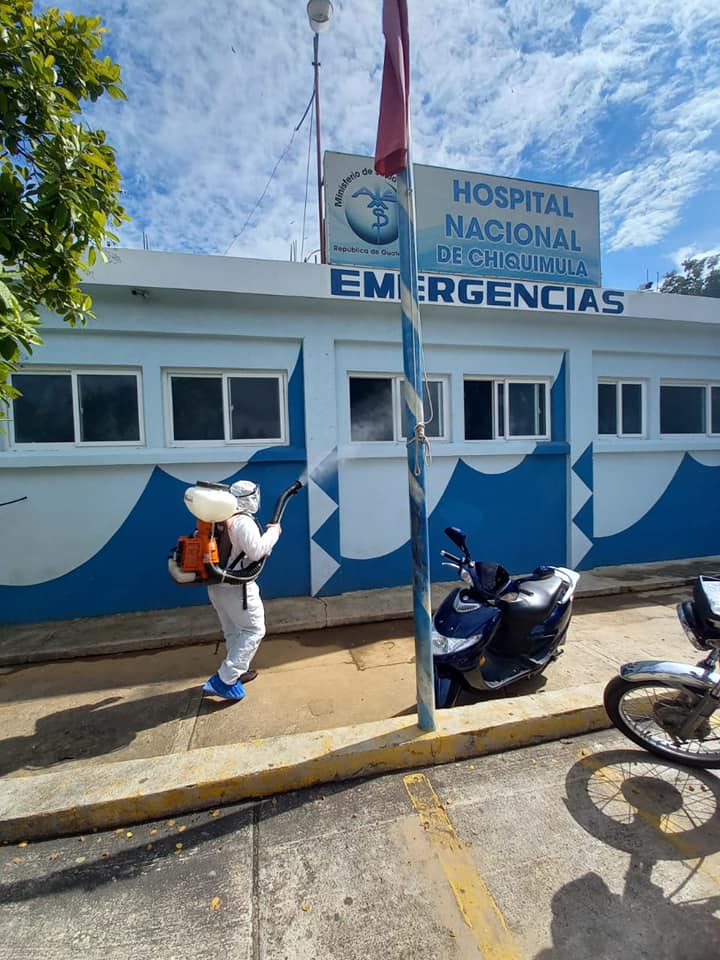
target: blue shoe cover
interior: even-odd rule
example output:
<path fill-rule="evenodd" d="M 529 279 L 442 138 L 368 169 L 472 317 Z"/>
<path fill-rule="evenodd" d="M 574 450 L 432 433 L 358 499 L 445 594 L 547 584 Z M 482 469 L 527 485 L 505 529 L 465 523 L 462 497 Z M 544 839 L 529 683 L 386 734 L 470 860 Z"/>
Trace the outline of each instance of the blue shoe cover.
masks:
<path fill-rule="evenodd" d="M 208 693 L 230 700 L 242 700 L 245 696 L 245 688 L 239 680 L 231 685 L 224 683 L 220 678 L 218 674 L 214 674 L 205 684 L 202 689 L 204 693 Z"/>

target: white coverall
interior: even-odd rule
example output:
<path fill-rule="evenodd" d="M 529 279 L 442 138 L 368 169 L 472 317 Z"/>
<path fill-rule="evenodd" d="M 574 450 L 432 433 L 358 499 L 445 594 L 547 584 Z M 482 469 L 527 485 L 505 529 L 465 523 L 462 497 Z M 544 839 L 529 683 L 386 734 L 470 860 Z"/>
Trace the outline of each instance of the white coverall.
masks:
<path fill-rule="evenodd" d="M 228 685 L 234 684 L 242 673 L 246 672 L 265 634 L 265 620 L 264 609 L 257 582 L 253 581 L 246 585 L 247 606 L 244 610 L 244 591 L 242 585 L 212 584 L 208 586 L 209 598 L 218 615 L 226 644 L 226 656 L 218 671 L 219 678 Z M 233 549 L 229 559 L 229 567 L 242 551 L 245 555 L 236 569 L 241 568 L 270 554 L 280 535 L 280 528 L 273 524 L 261 535 L 255 520 L 246 514 L 239 514 L 227 520 L 227 527 Z"/>

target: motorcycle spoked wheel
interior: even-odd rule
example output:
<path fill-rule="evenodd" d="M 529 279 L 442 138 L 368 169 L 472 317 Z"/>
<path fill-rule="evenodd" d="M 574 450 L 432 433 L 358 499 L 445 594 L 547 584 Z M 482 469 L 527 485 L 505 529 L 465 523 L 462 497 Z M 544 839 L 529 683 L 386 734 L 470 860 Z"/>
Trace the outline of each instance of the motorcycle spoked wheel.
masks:
<path fill-rule="evenodd" d="M 708 769 L 720 768 L 720 713 L 716 712 L 709 719 L 702 721 L 697 738 L 690 740 L 679 740 L 672 732 L 680 726 L 688 712 L 697 702 L 698 692 L 681 685 L 671 686 L 653 681 L 629 682 L 618 676 L 607 684 L 604 694 L 605 709 L 616 728 L 636 744 L 657 755 L 687 766 Z"/>

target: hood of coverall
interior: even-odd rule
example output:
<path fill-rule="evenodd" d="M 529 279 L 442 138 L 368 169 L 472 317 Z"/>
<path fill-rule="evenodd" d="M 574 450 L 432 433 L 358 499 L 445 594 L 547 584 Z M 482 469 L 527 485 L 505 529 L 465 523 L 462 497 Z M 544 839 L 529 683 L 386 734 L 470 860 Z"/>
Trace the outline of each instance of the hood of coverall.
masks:
<path fill-rule="evenodd" d="M 259 485 L 251 481 L 245 480 L 239 480 L 231 485 L 230 491 L 236 498 L 239 512 L 254 514 L 259 510 L 260 504 L 260 490 Z"/>

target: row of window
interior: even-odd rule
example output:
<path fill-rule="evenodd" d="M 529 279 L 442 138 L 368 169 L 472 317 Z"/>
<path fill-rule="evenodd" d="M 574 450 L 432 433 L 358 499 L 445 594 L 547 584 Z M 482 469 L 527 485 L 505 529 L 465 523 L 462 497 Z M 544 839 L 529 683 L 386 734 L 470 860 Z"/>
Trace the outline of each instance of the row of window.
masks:
<path fill-rule="evenodd" d="M 140 373 L 129 371 L 113 371 L 18 372 L 11 380 L 23 395 L 14 402 L 10 436 L 12 445 L 111 444 L 140 445 L 144 443 Z M 288 443 L 286 374 L 271 372 L 177 372 L 164 375 L 167 439 L 170 445 L 234 443 Z M 463 379 L 464 437 L 467 441 L 502 439 L 550 439 L 550 380 L 468 377 Z M 353 373 L 349 377 L 350 439 L 354 442 L 398 442 L 407 436 L 406 413 L 402 393 L 404 377 Z M 675 382 L 659 385 L 660 435 L 720 435 L 720 384 Z M 601 379 L 597 386 L 597 431 L 599 436 L 640 437 L 647 435 L 646 384 L 642 381 Z M 449 440 L 447 409 L 448 378 L 430 377 L 425 381 L 424 396 L 428 438 Z"/>
<path fill-rule="evenodd" d="M 659 401 L 660 435 L 720 435 L 720 385 L 697 383 L 660 384 Z M 598 424 L 597 428 L 599 436 L 640 437 L 646 436 L 646 385 L 643 381 L 620 380 L 601 380 L 598 384 L 597 398 Z"/>
<path fill-rule="evenodd" d="M 469 441 L 508 438 L 550 439 L 549 402 L 549 382 L 475 377 L 465 377 L 463 382 L 464 404 L 464 439 Z M 385 441 L 402 439 L 406 436 L 404 410 L 400 389 L 402 377 L 350 376 L 351 440 L 356 441 Z M 720 434 L 720 385 L 705 383 L 662 383 L 659 392 L 660 434 L 667 436 Z M 597 386 L 597 432 L 599 436 L 632 437 L 640 438 L 647 436 L 646 385 L 643 381 L 601 379 Z M 425 388 L 425 407 L 430 423 L 426 432 L 429 437 L 447 439 L 444 411 L 446 381 L 430 378 Z"/>
<path fill-rule="evenodd" d="M 464 419 L 466 440 L 488 440 L 504 438 L 549 438 L 549 383 L 545 381 L 514 380 L 495 378 L 468 378 L 464 379 Z M 350 435 L 353 442 L 380 442 L 404 440 L 407 436 L 406 408 L 402 395 L 403 376 L 349 375 Z M 447 379 L 427 378 L 424 387 L 424 405 L 427 422 L 426 434 L 429 438 L 448 439 L 446 404 Z"/>
<path fill-rule="evenodd" d="M 23 395 L 13 403 L 11 440 L 14 445 L 39 444 L 122 444 L 139 445 L 144 443 L 140 373 L 132 372 L 69 371 L 13 374 L 12 383 Z M 240 442 L 287 443 L 286 379 L 284 374 L 226 373 L 167 373 L 165 380 L 167 440 L 170 444 L 200 443 L 211 444 Z"/>

